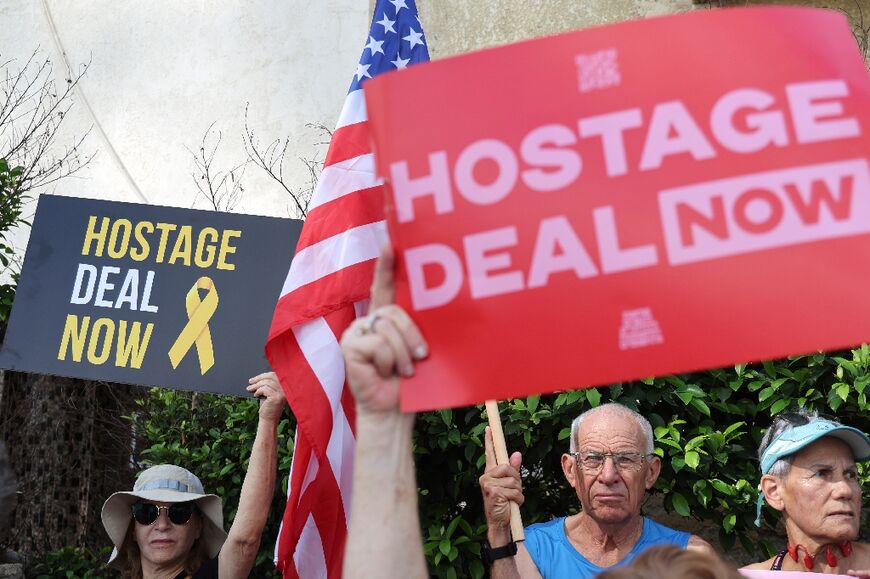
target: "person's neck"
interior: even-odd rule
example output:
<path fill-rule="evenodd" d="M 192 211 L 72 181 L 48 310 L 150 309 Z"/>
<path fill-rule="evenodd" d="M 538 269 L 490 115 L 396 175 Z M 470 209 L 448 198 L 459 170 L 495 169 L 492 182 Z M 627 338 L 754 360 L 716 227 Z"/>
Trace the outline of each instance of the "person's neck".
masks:
<path fill-rule="evenodd" d="M 158 565 L 143 560 L 142 563 L 143 579 L 175 579 L 178 575 L 184 571 L 184 566 L 183 562 L 169 565 L 166 566 Z"/>
<path fill-rule="evenodd" d="M 614 564 L 623 558 L 634 546 L 642 534 L 643 524 L 643 517 L 637 515 L 627 520 L 611 524 L 603 524 L 582 512 L 577 515 L 575 530 L 571 537 L 572 541 L 579 546 L 582 554 L 593 563 L 600 566 L 608 566 Z"/>
<path fill-rule="evenodd" d="M 843 545 L 849 541 L 829 541 L 824 538 L 809 536 L 790 521 L 786 521 L 788 548 L 799 551 L 797 561 L 793 560 L 788 554 L 786 558 L 793 564 L 799 567 L 801 571 L 818 571 L 826 573 L 830 573 L 840 569 L 849 569 L 848 563 L 851 553 L 847 554 L 843 552 Z M 837 561 L 836 565 L 829 565 L 827 559 L 827 549 L 830 546 Z M 812 569 L 807 568 L 804 561 L 804 553 L 808 553 L 815 560 Z"/>

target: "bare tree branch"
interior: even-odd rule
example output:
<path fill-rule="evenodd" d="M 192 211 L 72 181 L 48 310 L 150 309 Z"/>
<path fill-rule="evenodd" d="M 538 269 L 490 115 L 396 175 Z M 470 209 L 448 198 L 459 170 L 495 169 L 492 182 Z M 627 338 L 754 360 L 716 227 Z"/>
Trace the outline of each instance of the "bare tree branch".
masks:
<path fill-rule="evenodd" d="M 73 104 L 73 92 L 89 68 L 91 61 L 80 66 L 78 71 L 67 77 L 60 91 L 54 79 L 54 68 L 50 58 L 40 59 L 38 47 L 18 69 L 12 69 L 14 60 L 8 60 L 2 65 L 3 71 L 0 77 L 0 157 L 8 162 L 9 166 L 22 168 L 15 190 L 16 193 L 24 193 L 46 187 L 65 177 L 75 174 L 91 162 L 95 154 L 83 154 L 80 149 L 91 129 L 78 138 L 59 155 L 53 149 L 62 123 Z"/>
<path fill-rule="evenodd" d="M 220 171 L 215 165 L 215 157 L 223 140 L 221 131 L 214 129 L 216 121 L 208 127 L 203 136 L 199 149 L 195 152 L 187 148 L 194 160 L 195 166 L 195 172 L 191 174 L 198 191 L 197 197 L 202 196 L 209 202 L 214 210 L 229 212 L 233 211 L 241 200 L 244 192 L 243 178 L 249 161 L 245 161 L 234 166 L 228 170 Z"/>
<path fill-rule="evenodd" d="M 263 171 L 283 189 L 290 197 L 292 209 L 290 212 L 292 216 L 305 219 L 309 205 L 323 168 L 323 161 L 317 153 L 310 159 L 300 157 L 299 161 L 304 164 L 308 172 L 308 180 L 305 186 L 298 188 L 291 188 L 285 179 L 286 156 L 288 148 L 291 142 L 289 137 L 274 140 L 264 146 L 250 126 L 248 114 L 249 104 L 245 107 L 245 120 L 243 137 L 245 149 L 249 159 L 256 166 Z M 333 133 L 328 128 L 320 124 L 308 123 L 305 127 L 317 130 L 322 140 L 314 145 L 318 146 L 327 145 L 331 139 Z"/>

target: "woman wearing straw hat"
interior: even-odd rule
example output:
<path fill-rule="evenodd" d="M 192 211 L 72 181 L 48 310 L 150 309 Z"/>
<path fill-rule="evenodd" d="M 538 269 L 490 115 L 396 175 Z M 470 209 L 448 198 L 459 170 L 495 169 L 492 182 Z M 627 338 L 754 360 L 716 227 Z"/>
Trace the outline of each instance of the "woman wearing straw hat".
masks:
<path fill-rule="evenodd" d="M 759 452 L 762 473 L 756 525 L 760 526 L 763 500 L 782 513 L 788 542 L 777 555 L 766 561 L 750 565 L 750 569 L 782 570 L 851 575 L 870 578 L 870 544 L 858 542 L 862 493 L 855 461 L 870 461 L 870 439 L 861 431 L 804 411 L 778 415 L 760 443 Z"/>
<path fill-rule="evenodd" d="M 138 477 L 132 491 L 115 492 L 105 503 L 102 510 L 102 522 L 115 547 L 108 563 L 122 569 L 126 577 L 134 579 L 231 579 L 248 577 L 255 560 L 274 491 L 277 449 L 277 427 L 285 405 L 282 389 L 274 373 L 265 373 L 250 379 L 247 390 L 262 399 L 257 430 L 246 475 L 242 486 L 237 514 L 228 534 L 224 532 L 221 498 L 205 492 L 199 479 L 186 469 L 172 465 L 160 465 L 149 468 Z"/>

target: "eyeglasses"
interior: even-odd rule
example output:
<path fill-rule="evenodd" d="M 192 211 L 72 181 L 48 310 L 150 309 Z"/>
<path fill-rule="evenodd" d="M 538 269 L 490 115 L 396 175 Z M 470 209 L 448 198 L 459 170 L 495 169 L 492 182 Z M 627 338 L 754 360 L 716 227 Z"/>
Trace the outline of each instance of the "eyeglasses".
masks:
<path fill-rule="evenodd" d="M 192 502 L 179 503 L 168 506 L 160 506 L 150 503 L 138 502 L 132 505 L 132 515 L 136 522 L 142 525 L 151 525 L 155 523 L 159 516 L 161 510 L 166 510 L 168 518 L 174 525 L 182 525 L 188 523 L 191 518 L 195 508 Z"/>
<path fill-rule="evenodd" d="M 638 472 L 642 467 L 644 462 L 649 455 L 632 452 L 606 453 L 585 452 L 573 452 L 569 454 L 574 457 L 578 464 L 582 465 L 584 472 L 591 474 L 598 474 L 603 468 L 607 458 L 611 458 L 616 469 L 622 472 Z"/>

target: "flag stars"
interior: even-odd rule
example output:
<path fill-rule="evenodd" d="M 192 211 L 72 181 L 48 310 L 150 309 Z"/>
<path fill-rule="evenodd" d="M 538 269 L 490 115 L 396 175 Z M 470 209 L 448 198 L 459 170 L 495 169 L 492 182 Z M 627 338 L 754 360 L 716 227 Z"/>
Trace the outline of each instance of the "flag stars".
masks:
<path fill-rule="evenodd" d="M 422 40 L 422 32 L 416 32 L 411 28 L 408 36 L 403 37 L 403 41 L 404 40 L 408 41 L 412 50 L 417 45 L 423 45 L 424 43 Z"/>
<path fill-rule="evenodd" d="M 359 83 L 364 78 L 372 78 L 368 71 L 371 65 L 372 64 L 365 64 L 359 63 L 357 66 L 357 70 L 355 75 Z"/>
<path fill-rule="evenodd" d="M 389 32 L 396 33 L 396 31 L 393 26 L 396 20 L 390 20 L 387 16 L 385 12 L 381 20 L 375 23 L 382 25 L 384 29 L 385 34 Z"/>
<path fill-rule="evenodd" d="M 400 9 L 403 8 L 408 9 L 408 6 L 406 4 L 406 0 L 389 0 L 390 3 L 394 5 L 396 12 L 397 16 L 398 14 Z"/>
<path fill-rule="evenodd" d="M 400 55 L 397 54 L 396 59 L 390 62 L 398 69 L 402 69 L 406 68 L 410 61 L 410 58 L 406 59 L 402 59 Z"/>
<path fill-rule="evenodd" d="M 384 54 L 382 47 L 385 41 L 379 41 L 375 40 L 373 36 L 370 36 L 367 44 L 365 45 L 364 50 L 366 49 L 370 50 L 372 55 L 379 53 Z"/>

